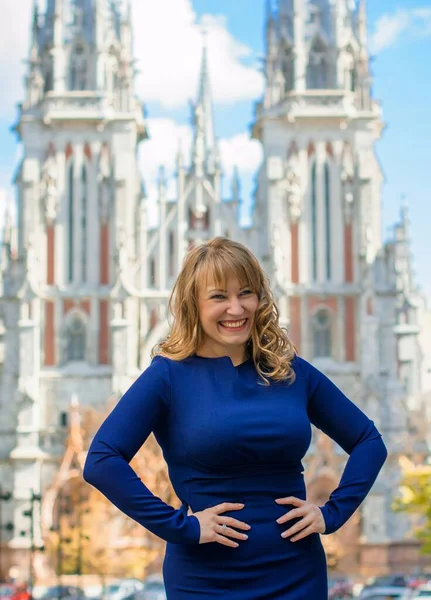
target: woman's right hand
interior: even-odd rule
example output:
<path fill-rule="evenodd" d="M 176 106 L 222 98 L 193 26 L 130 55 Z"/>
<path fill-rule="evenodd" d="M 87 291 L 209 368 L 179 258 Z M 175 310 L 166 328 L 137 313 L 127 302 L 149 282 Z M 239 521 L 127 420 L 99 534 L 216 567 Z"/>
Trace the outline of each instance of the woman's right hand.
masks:
<path fill-rule="evenodd" d="M 226 517 L 222 515 L 223 512 L 241 510 L 245 504 L 229 503 L 226 502 L 195 513 L 189 507 L 188 516 L 193 515 L 199 520 L 200 526 L 200 537 L 199 544 L 214 542 L 231 547 L 239 547 L 238 543 L 228 538 L 232 538 L 241 540 L 245 540 L 249 537 L 245 534 L 237 532 L 234 528 L 247 531 L 252 528 L 249 525 L 231 517 Z M 226 528 L 222 527 L 226 524 Z"/>

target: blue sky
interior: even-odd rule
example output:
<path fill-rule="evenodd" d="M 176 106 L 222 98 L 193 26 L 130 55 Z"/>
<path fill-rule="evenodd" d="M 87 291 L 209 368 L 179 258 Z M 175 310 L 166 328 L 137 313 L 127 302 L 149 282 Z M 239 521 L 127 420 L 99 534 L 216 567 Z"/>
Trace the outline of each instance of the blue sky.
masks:
<path fill-rule="evenodd" d="M 158 0 L 157 5 L 149 0 L 134 0 L 135 32 L 138 60 L 142 70 L 137 91 L 147 106 L 152 140 L 142 155 L 142 168 L 150 194 L 156 171 L 155 158 L 166 161 L 173 171 L 173 157 L 178 139 L 184 139 L 187 151 L 190 142 L 188 98 L 195 96 L 200 58 L 199 22 L 205 21 L 209 30 L 209 48 L 217 134 L 223 141 L 226 174 L 230 175 L 236 155 L 244 156 L 240 165 L 245 203 L 249 201 L 255 170 L 259 162 L 259 149 L 246 139 L 253 116 L 253 104 L 260 96 L 262 82 L 255 70 L 264 51 L 264 0 Z M 368 0 L 370 40 L 373 52 L 374 96 L 382 102 L 384 123 L 388 124 L 376 149 L 387 180 L 383 188 L 383 232 L 388 235 L 393 224 L 398 218 L 402 193 L 406 195 L 410 209 L 412 244 L 418 282 L 431 299 L 431 271 L 426 250 L 431 226 L 431 193 L 429 183 L 431 168 L 431 121 L 429 114 L 431 103 L 431 2 L 423 0 Z M 19 9 L 10 6 L 5 9 L 10 12 L 0 27 L 0 76 L 9 83 L 0 99 L 0 188 L 8 188 L 17 162 L 18 150 L 15 137 L 10 131 L 14 114 L 14 103 L 22 98 L 20 82 L 27 50 L 30 18 L 30 0 L 21 0 Z M 177 74 L 184 83 L 184 94 L 178 92 L 179 82 L 172 86 L 176 93 L 169 92 L 169 85 Z M 14 36 L 6 30 L 10 22 L 25 22 Z"/>

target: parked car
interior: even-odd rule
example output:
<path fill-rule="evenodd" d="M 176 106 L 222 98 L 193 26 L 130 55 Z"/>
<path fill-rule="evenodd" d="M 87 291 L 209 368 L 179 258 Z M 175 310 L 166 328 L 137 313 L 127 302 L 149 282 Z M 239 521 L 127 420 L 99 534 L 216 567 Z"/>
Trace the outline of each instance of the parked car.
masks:
<path fill-rule="evenodd" d="M 48 587 L 45 591 L 40 597 L 40 600 L 85 600 L 85 595 L 82 589 L 78 587 L 69 585 L 56 586 Z"/>
<path fill-rule="evenodd" d="M 408 581 L 411 588 L 414 589 L 421 587 L 422 587 L 426 584 L 431 583 L 431 573 L 427 573 L 421 572 L 423 573 L 417 573 L 413 575 L 410 576 Z"/>
<path fill-rule="evenodd" d="M 415 590 L 412 596 L 411 595 L 412 600 L 420 599 L 424 599 L 426 598 L 431 599 L 431 583 L 430 585 L 429 583 L 422 586 Z"/>
<path fill-rule="evenodd" d="M 408 587 L 409 577 L 401 573 L 396 574 L 392 574 L 376 577 L 371 578 L 367 583 L 364 588 L 365 589 L 378 586 L 380 587 L 384 586 L 389 587 Z"/>
<path fill-rule="evenodd" d="M 147 578 L 144 583 L 144 589 L 140 600 L 166 600 L 166 595 L 164 583 L 162 578 L 157 576 L 153 576 Z"/>
<path fill-rule="evenodd" d="M 0 600 L 10 600 L 15 591 L 15 585 L 11 583 L 0 583 Z"/>
<path fill-rule="evenodd" d="M 340 577 L 333 577 L 329 578 L 328 585 L 328 600 L 341 600 L 348 599 L 353 597 L 353 582 L 346 577 Z"/>
<path fill-rule="evenodd" d="M 124 600 L 138 592 L 142 591 L 144 588 L 144 583 L 137 579 L 130 578 L 128 579 L 122 579 L 107 585 L 103 592 L 103 596 L 104 600 Z"/>
<path fill-rule="evenodd" d="M 359 596 L 359 600 L 411 600 L 412 591 L 409 587 L 393 586 L 380 586 L 376 585 L 368 588 L 364 588 Z"/>

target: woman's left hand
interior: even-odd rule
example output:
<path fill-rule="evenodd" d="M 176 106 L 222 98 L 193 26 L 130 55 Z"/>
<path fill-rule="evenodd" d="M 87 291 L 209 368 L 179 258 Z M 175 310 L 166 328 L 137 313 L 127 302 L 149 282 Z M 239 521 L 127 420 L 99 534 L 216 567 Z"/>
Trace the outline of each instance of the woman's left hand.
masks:
<path fill-rule="evenodd" d="M 294 497 L 281 498 L 276 500 L 277 503 L 283 505 L 292 505 L 297 507 L 276 520 L 278 524 L 283 524 L 294 518 L 302 518 L 295 525 L 281 534 L 283 538 L 294 536 L 289 540 L 294 542 L 304 538 L 313 533 L 324 533 L 326 529 L 326 525 L 324 519 L 321 509 L 316 505 L 301 499 Z"/>

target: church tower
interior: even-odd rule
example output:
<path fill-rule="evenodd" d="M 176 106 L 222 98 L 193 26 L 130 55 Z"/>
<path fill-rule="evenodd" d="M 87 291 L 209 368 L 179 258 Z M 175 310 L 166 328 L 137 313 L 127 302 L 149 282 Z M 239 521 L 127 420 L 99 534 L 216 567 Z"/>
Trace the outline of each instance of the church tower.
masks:
<path fill-rule="evenodd" d="M 139 323 L 141 278 L 142 231 L 147 225 L 140 220 L 143 196 L 137 161 L 137 145 L 147 136 L 143 109 L 133 92 L 134 71 L 130 6 L 122 12 L 110 0 L 48 0 L 45 13 L 40 15 L 35 1 L 25 95 L 15 129 L 23 148 L 23 158 L 16 175 L 18 214 L 16 243 L 13 253 L 7 250 L 2 265 L 4 336 L 5 354 L 2 377 L 1 408 L 2 429 L 7 429 L 0 443 L 2 484 L 14 494 L 14 505 L 9 516 L 15 528 L 8 546 L 18 553 L 10 558 L 10 564 L 28 563 L 28 558 L 18 551 L 28 548 L 33 533 L 36 546 L 40 540 L 40 531 L 30 532 L 29 518 L 22 513 L 29 510 L 29 489 L 42 496 L 58 465 L 58 458 L 62 455 L 70 401 L 73 393 L 77 394 L 82 405 L 104 411 L 110 395 L 118 396 L 139 374 Z"/>
<path fill-rule="evenodd" d="M 187 163 L 181 147 L 178 151 L 176 165 L 176 198 L 167 198 L 167 182 L 164 166 L 160 169 L 157 203 L 158 225 L 147 232 L 147 255 L 144 263 L 148 274 L 147 279 L 150 291 L 146 304 L 149 315 L 147 332 L 143 338 L 142 353 L 143 364 L 147 364 L 150 359 L 151 349 L 169 332 L 169 324 L 167 320 L 167 301 L 187 250 L 216 236 L 224 236 L 252 245 L 254 241 L 254 228 L 242 228 L 239 223 L 240 211 L 240 183 L 237 168 L 233 174 L 230 198 L 223 198 L 222 189 L 222 170 L 219 150 L 215 132 L 207 46 L 205 40 L 203 48 L 197 98 L 191 107 L 192 111 L 193 140 L 191 154 Z"/>
<path fill-rule="evenodd" d="M 364 409 L 382 430 L 391 454 L 385 472 L 356 516 L 333 538 L 328 553 L 344 555 L 344 569 L 372 572 L 373 552 L 403 539 L 405 522 L 391 512 L 392 496 L 397 475 L 397 457 L 407 436 L 406 411 L 402 401 L 404 392 L 397 367 L 396 290 L 384 284 L 385 251 L 381 235 L 381 188 L 383 177 L 374 147 L 382 132 L 381 109 L 372 96 L 368 49 L 365 0 L 279 0 L 276 6 L 268 0 L 266 26 L 265 92 L 257 107 L 252 133 L 263 145 L 264 161 L 258 174 L 255 198 L 255 218 L 261 225 L 258 235 L 258 253 L 271 277 L 281 311 L 281 320 L 301 354 L 326 373 L 357 404 Z M 338 483 L 343 463 L 332 442 L 316 432 L 308 468 L 310 497 L 324 503 Z"/>

